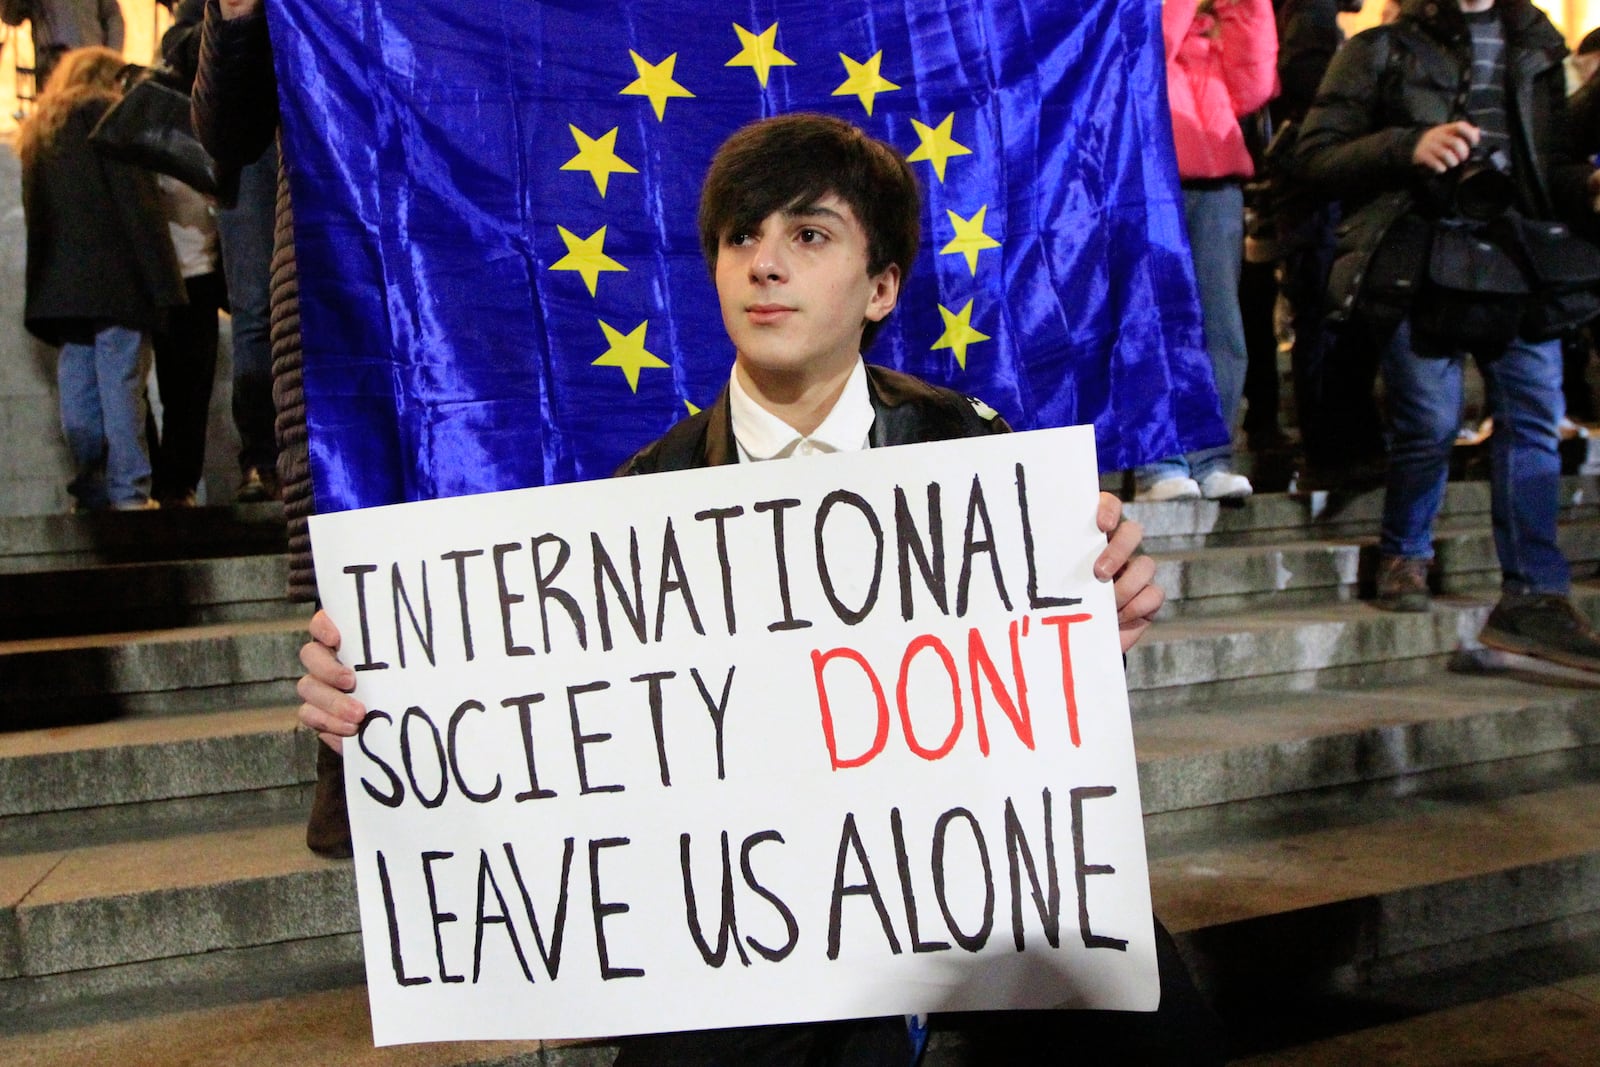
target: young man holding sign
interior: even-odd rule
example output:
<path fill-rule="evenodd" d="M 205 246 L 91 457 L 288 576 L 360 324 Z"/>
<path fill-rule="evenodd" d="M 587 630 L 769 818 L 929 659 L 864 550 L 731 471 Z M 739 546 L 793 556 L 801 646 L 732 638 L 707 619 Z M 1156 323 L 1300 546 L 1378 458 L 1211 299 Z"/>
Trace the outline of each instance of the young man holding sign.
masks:
<path fill-rule="evenodd" d="M 899 153 L 844 121 L 817 115 L 789 115 L 758 122 L 736 133 L 717 153 L 702 190 L 700 234 L 736 357 L 728 387 L 711 407 L 678 425 L 627 462 L 619 473 L 638 474 L 1007 433 L 1006 422 L 981 403 L 902 374 L 864 364 L 860 354 L 894 306 L 917 249 L 920 213 L 916 179 Z M 1156 924 L 1163 1001 L 1155 1014 L 1079 1011 L 982 1013 L 959 1018 L 980 1062 L 1029 1062 L 1100 1054 L 1108 1063 L 1221 1063 L 1215 1024 L 1193 986 L 1165 930 Z M 890 1018 L 668 1034 L 625 1041 L 621 1064 L 909 1064 L 915 1048 L 903 1019 Z M 1096 578 L 1114 583 L 1122 650 L 1137 642 L 1163 601 L 1150 558 L 1135 555 L 1143 533 L 1137 523 L 1122 521 L 1120 501 L 1102 492 L 1096 518 L 1109 543 L 1093 566 Z M 300 721 L 335 749 L 357 732 L 368 710 L 350 694 L 356 675 L 334 657 L 341 635 L 321 611 L 311 622 L 312 641 L 303 647 Z"/>

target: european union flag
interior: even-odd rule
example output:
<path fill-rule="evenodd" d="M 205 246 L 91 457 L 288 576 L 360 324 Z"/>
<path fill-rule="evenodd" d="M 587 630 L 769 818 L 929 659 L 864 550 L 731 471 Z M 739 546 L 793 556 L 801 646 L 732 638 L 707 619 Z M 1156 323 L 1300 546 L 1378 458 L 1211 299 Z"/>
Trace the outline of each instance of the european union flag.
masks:
<path fill-rule="evenodd" d="M 851 120 L 905 152 L 924 184 L 923 248 L 898 307 L 868 357 L 984 399 L 1020 428 L 1093 423 L 1104 469 L 1119 469 L 1224 440 L 1200 328 L 1167 114 L 1158 0 L 874 0 L 715 2 L 704 0 L 302 0 L 270 6 L 296 226 L 307 407 L 317 505 L 327 511 L 601 476 L 723 388 L 733 358 L 694 229 L 699 185 L 715 146 L 748 120 L 794 110 L 825 111 Z"/>

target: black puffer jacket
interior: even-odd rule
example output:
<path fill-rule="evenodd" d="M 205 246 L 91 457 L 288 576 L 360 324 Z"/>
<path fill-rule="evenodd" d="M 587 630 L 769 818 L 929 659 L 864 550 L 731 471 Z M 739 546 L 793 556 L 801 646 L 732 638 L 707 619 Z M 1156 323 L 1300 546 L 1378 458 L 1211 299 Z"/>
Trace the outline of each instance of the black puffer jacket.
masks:
<path fill-rule="evenodd" d="M 1011 431 L 1004 419 L 977 401 L 902 373 L 868 364 L 866 368 L 869 393 L 875 416 L 869 439 L 872 448 L 975 437 Z M 710 407 L 672 427 L 665 435 L 633 456 L 615 473 L 629 475 L 699 468 L 740 462 L 732 427 L 727 387 Z"/>
<path fill-rule="evenodd" d="M 1372 256 L 1399 217 L 1417 210 L 1424 184 L 1434 177 L 1411 161 L 1415 146 L 1429 128 L 1463 118 L 1471 64 L 1471 42 L 1465 20 L 1455 0 L 1405 0 L 1399 20 L 1358 34 L 1333 58 L 1297 141 L 1295 163 L 1298 177 L 1325 195 L 1344 201 L 1346 210 L 1329 287 L 1330 315 L 1338 320 L 1349 316 Z M 1529 0 L 1496 0 L 1506 33 L 1506 64 L 1513 175 L 1518 210 L 1530 217 L 1579 220 L 1589 213 L 1585 184 L 1591 169 L 1570 147 L 1562 61 L 1567 51 L 1561 35 Z"/>

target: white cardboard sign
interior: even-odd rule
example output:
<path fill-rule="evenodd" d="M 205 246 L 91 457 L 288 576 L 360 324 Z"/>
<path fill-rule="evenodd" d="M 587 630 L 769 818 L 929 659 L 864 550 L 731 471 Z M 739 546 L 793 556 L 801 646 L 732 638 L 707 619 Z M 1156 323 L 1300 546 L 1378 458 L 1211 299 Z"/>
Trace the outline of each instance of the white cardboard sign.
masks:
<path fill-rule="evenodd" d="M 1090 571 L 1105 539 L 1094 524 L 1098 484 L 1091 431 L 1071 428 L 407 504 L 312 518 L 319 585 L 371 715 L 344 757 L 375 1041 L 581 1037 L 948 1010 L 1067 1007 L 1154 1010 L 1159 994 L 1136 768 L 1111 589 Z"/>

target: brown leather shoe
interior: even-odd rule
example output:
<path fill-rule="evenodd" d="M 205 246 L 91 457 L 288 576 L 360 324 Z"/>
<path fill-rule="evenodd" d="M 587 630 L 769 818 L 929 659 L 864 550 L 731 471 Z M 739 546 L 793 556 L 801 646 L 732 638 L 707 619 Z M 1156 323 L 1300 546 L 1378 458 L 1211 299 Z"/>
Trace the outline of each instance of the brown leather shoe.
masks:
<path fill-rule="evenodd" d="M 1428 584 L 1428 574 L 1431 560 L 1387 556 L 1382 558 L 1377 579 L 1376 606 L 1385 610 L 1399 612 L 1427 612 L 1431 605 L 1431 594 Z"/>
<path fill-rule="evenodd" d="M 1480 632 L 1479 638 L 1486 646 L 1527 655 L 1583 670 L 1600 671 L 1600 636 L 1565 596 L 1529 594 L 1517 595 L 1507 594 L 1502 596 Z"/>

